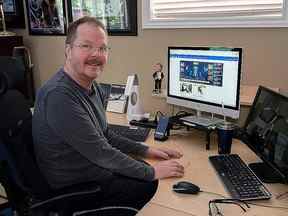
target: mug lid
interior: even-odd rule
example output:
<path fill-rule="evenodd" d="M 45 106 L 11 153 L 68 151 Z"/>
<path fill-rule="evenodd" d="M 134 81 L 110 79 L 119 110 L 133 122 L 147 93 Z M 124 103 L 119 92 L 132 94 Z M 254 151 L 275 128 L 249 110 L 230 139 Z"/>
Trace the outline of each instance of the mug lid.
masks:
<path fill-rule="evenodd" d="M 222 122 L 216 125 L 217 129 L 228 130 L 233 130 L 237 128 L 237 125 L 233 123 L 225 121 L 223 122 Z"/>

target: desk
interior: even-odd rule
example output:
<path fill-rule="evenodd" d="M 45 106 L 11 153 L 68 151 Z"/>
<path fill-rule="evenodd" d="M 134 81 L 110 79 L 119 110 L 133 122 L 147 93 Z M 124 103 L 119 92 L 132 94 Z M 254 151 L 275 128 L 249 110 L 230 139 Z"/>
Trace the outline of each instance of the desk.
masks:
<path fill-rule="evenodd" d="M 185 168 L 185 174 L 183 178 L 172 178 L 160 180 L 158 190 L 154 197 L 136 216 L 150 216 L 154 215 L 171 216 L 208 215 L 208 204 L 209 200 L 222 197 L 202 192 L 196 195 L 177 194 L 171 191 L 172 185 L 180 180 L 186 180 L 198 185 L 204 191 L 215 192 L 227 196 L 229 196 L 213 168 L 208 161 L 208 156 L 217 154 L 216 136 L 211 139 L 211 149 L 208 151 L 202 148 L 206 138 L 204 134 L 192 129 L 191 131 L 172 131 L 168 140 L 164 142 L 155 141 L 153 138 L 153 130 L 146 143 L 152 146 L 159 147 L 166 147 L 176 149 L 184 153 L 184 156 L 179 161 Z M 225 216 L 235 216 L 239 215 L 252 216 L 261 216 L 265 215 L 282 216 L 288 216 L 288 210 L 275 209 L 250 205 L 251 207 L 245 214 L 238 206 L 228 205 L 218 205 Z M 281 200 L 276 200 L 275 196 L 288 190 L 288 186 L 279 184 L 271 184 L 266 186 L 274 196 L 271 200 L 257 201 L 253 201 L 253 203 L 277 206 L 288 207 L 288 198 Z M 232 153 L 236 153 L 240 155 L 243 160 L 248 163 L 257 161 L 256 155 L 238 140 L 233 140 Z M 126 116 L 109 112 L 107 116 L 110 123 L 114 123 L 127 124 Z M 157 161 L 149 160 L 152 165 Z"/>
<path fill-rule="evenodd" d="M 240 88 L 240 104 L 244 106 L 251 106 L 253 104 L 254 98 L 256 95 L 258 88 L 258 86 L 245 85 L 241 85 Z M 270 89 L 276 92 L 279 92 L 279 88 L 275 88 L 267 87 Z"/>

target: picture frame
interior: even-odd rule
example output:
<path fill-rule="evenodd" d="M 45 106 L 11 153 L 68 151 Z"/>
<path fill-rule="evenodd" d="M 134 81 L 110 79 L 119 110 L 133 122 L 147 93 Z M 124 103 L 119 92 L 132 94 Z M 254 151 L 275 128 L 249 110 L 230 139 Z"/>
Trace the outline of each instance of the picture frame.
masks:
<path fill-rule="evenodd" d="M 23 1 L 15 0 L 3 0 L 3 11 L 4 11 L 6 27 L 9 28 L 20 28 L 25 29 L 25 23 L 24 10 Z"/>
<path fill-rule="evenodd" d="M 138 32 L 137 25 L 137 0 L 112 0 L 114 1 L 108 0 L 70 0 L 72 1 L 67 1 L 68 17 L 69 22 L 72 22 L 81 17 L 86 15 L 95 17 L 99 20 L 103 22 L 107 29 L 108 35 L 113 36 L 137 36 Z"/>
<path fill-rule="evenodd" d="M 65 0 L 26 0 L 26 6 L 28 21 L 29 35 L 66 35 L 67 28 L 66 25 L 66 9 Z"/>

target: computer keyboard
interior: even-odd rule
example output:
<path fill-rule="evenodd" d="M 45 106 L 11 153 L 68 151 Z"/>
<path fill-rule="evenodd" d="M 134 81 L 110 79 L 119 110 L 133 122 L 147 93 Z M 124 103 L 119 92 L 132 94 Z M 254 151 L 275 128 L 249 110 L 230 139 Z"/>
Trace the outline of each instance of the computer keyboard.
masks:
<path fill-rule="evenodd" d="M 108 127 L 111 131 L 112 130 L 116 133 L 123 136 L 136 141 L 140 142 L 144 142 L 147 138 L 151 129 L 150 128 L 146 128 L 131 126 L 118 125 L 114 124 L 109 124 Z"/>
<path fill-rule="evenodd" d="M 197 116 L 187 116 L 182 118 L 179 120 L 183 120 L 181 121 L 186 122 L 202 126 L 206 127 L 214 125 L 223 121 L 223 119 L 214 118 L 210 118 Z"/>
<path fill-rule="evenodd" d="M 222 155 L 210 156 L 209 159 L 227 189 L 233 198 L 243 200 L 248 200 L 267 199 L 271 198 L 271 194 L 264 185 L 247 165 L 243 161 L 238 155 L 234 154 L 228 155 Z"/>

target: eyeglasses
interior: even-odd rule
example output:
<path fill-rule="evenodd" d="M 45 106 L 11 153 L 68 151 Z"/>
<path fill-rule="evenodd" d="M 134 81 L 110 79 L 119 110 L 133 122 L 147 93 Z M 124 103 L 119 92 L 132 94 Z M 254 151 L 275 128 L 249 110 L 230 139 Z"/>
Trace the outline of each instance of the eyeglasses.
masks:
<path fill-rule="evenodd" d="M 101 54 L 104 54 L 109 53 L 107 52 L 111 50 L 111 48 L 107 46 L 95 47 L 89 44 L 84 44 L 84 43 L 82 44 L 74 45 L 72 46 L 80 48 L 83 51 L 89 53 L 94 53 L 96 51 Z"/>
<path fill-rule="evenodd" d="M 219 216 L 224 216 L 224 215 L 220 210 L 216 204 L 218 203 L 229 204 L 233 204 L 239 206 L 244 212 L 248 211 L 244 208 L 246 207 L 249 208 L 251 207 L 245 201 L 237 199 L 213 199 L 215 200 L 210 200 L 208 205 L 209 207 L 209 216 L 214 216 L 212 215 Z M 212 205 L 216 211 L 213 215 L 212 209 Z"/>

